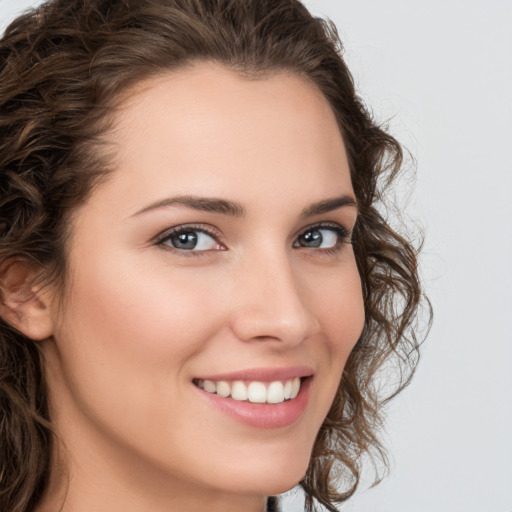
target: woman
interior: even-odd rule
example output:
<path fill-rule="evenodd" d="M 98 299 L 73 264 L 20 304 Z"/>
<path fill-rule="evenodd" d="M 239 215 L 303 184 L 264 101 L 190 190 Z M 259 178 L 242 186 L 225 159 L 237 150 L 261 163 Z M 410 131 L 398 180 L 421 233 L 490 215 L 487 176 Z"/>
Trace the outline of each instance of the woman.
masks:
<path fill-rule="evenodd" d="M 384 363 L 391 363 L 401 377 L 395 393 L 408 383 L 417 361 L 417 343 L 411 327 L 421 298 L 414 248 L 390 228 L 375 207 L 381 196 L 379 181 L 391 182 L 401 166 L 401 146 L 374 123 L 356 96 L 350 75 L 340 55 L 335 28 L 314 17 L 296 0 L 89 0 L 55 0 L 15 20 L 1 41 L 0 109 L 2 126 L 0 223 L 1 345 L 1 510 L 18 511 L 260 510 L 276 506 L 273 497 L 301 482 L 310 510 L 315 500 L 331 510 L 356 490 L 363 453 L 385 457 L 375 436 L 383 402 L 374 377 Z"/>

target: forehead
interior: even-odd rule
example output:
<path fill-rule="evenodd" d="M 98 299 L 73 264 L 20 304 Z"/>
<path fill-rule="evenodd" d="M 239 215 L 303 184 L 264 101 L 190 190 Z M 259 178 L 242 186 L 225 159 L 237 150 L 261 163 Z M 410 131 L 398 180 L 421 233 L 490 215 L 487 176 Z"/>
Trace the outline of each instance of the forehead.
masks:
<path fill-rule="evenodd" d="M 116 150 L 114 177 L 122 194 L 136 186 L 140 197 L 164 193 L 167 188 L 172 194 L 235 195 L 243 202 L 254 194 L 283 191 L 283 185 L 290 194 L 306 189 L 321 196 L 334 196 L 333 186 L 343 194 L 352 188 L 342 137 L 330 105 L 318 89 L 304 78 L 291 73 L 279 72 L 260 79 L 250 80 L 218 65 L 202 63 L 187 69 L 158 76 L 145 81 L 132 91 L 120 109 L 108 138 Z"/>

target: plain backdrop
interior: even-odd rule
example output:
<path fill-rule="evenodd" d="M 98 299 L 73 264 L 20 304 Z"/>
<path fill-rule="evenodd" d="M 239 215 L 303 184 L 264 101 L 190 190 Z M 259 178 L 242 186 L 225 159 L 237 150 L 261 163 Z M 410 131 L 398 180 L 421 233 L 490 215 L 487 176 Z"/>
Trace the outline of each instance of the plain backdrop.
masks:
<path fill-rule="evenodd" d="M 510 323 L 512 315 L 512 125 L 512 0 L 432 0 L 425 2 L 410 0 L 308 0 L 307 4 L 316 14 L 330 17 L 337 25 L 359 92 L 380 122 L 389 121 L 390 130 L 416 158 L 417 175 L 415 192 L 409 197 L 407 215 L 423 225 L 426 238 L 421 262 L 424 285 L 434 307 L 435 320 L 413 383 L 388 408 L 385 439 L 392 455 L 392 475 L 374 489 L 361 488 L 342 510 L 353 512 L 512 512 L 512 337 Z M 20 11 L 38 2 L 27 0 L 0 0 L 0 30 Z M 302 509 L 300 495 L 286 498 L 283 512 L 297 512 Z M 411 190 L 409 180 L 400 189 L 402 197 Z"/>

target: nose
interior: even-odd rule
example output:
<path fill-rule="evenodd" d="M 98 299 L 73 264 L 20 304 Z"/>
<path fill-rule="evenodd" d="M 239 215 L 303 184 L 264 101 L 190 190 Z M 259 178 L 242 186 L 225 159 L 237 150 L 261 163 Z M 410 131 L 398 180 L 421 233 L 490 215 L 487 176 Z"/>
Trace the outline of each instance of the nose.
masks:
<path fill-rule="evenodd" d="M 231 321 L 231 327 L 238 339 L 246 342 L 255 341 L 272 341 L 277 343 L 281 346 L 291 347 L 299 344 L 304 340 L 316 334 L 320 329 L 320 324 L 317 318 L 307 306 L 307 290 L 302 286 L 291 265 L 289 259 L 282 255 L 271 257 L 267 254 L 259 258 L 253 258 L 244 262 L 238 270 L 235 282 L 237 289 Z"/>

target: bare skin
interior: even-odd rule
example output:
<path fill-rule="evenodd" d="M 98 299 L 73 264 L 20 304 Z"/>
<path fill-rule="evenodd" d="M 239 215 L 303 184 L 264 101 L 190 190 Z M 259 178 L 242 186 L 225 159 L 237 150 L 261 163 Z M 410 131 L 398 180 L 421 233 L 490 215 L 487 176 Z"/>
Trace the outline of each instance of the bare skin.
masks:
<path fill-rule="evenodd" d="M 344 146 L 331 109 L 319 90 L 301 78 L 284 72 L 251 82 L 221 67 L 206 63 L 149 80 L 128 100 L 108 138 L 116 150 L 116 170 L 75 214 L 69 250 L 70 272 L 64 310 L 60 312 L 49 295 L 41 294 L 34 305 L 50 332 L 43 342 L 54 423 L 65 448 L 53 469 L 51 487 L 37 512 L 53 512 L 58 502 L 64 512 L 262 511 L 267 496 L 293 487 L 305 474 L 315 437 L 332 402 L 347 359 L 363 328 L 364 314 L 360 281 L 350 240 L 357 213 Z M 212 405 L 196 381 L 203 376 L 257 368 L 272 369 L 307 367 L 311 370 L 309 394 L 303 413 L 289 425 L 274 428 L 262 428 L 241 422 Z M 210 212 L 198 198 L 230 207 Z M 319 235 L 322 241 L 318 246 L 308 242 Z M 318 205 L 332 199 L 324 212 Z"/>

